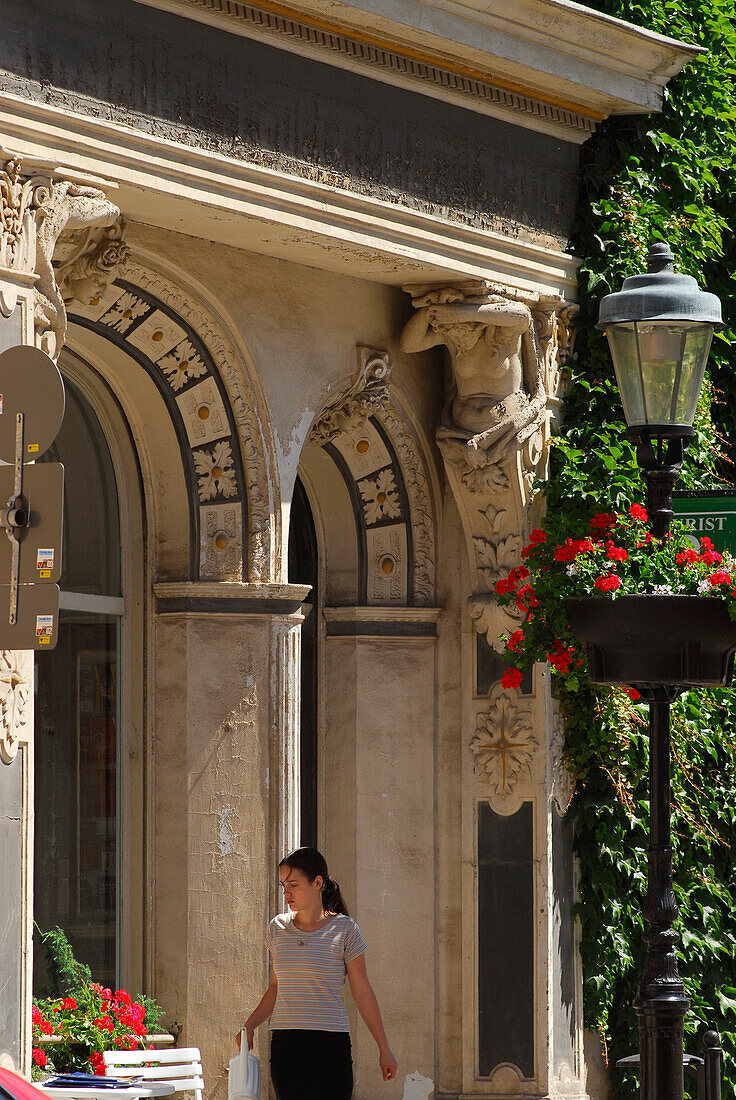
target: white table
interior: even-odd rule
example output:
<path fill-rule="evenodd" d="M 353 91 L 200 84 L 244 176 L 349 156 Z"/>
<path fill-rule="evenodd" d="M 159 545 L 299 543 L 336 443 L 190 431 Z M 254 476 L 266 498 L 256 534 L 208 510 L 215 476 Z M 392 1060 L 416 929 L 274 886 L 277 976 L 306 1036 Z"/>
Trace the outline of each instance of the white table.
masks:
<path fill-rule="evenodd" d="M 91 1085 L 85 1085 L 66 1087 L 58 1087 L 39 1085 L 35 1086 L 48 1097 L 58 1100 L 101 1100 L 133 1100 L 163 1097 L 172 1095 L 175 1091 L 174 1084 L 149 1082 L 127 1087 L 112 1088 L 108 1087 L 96 1088 Z"/>

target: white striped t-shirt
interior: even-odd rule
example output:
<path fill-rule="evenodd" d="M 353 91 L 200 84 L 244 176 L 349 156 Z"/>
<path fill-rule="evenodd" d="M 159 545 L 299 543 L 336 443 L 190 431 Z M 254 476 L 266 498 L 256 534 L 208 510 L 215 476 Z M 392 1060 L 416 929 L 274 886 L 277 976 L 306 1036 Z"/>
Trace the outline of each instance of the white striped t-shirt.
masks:
<path fill-rule="evenodd" d="M 269 924 L 266 943 L 271 953 L 278 986 L 277 997 L 269 1025 L 270 1029 L 305 1029 L 335 1032 L 350 1032 L 349 1023 L 344 1001 L 346 964 L 368 950 L 356 922 L 347 915 L 337 914 L 316 930 L 305 933 L 294 926 L 292 913 L 276 916 Z"/>

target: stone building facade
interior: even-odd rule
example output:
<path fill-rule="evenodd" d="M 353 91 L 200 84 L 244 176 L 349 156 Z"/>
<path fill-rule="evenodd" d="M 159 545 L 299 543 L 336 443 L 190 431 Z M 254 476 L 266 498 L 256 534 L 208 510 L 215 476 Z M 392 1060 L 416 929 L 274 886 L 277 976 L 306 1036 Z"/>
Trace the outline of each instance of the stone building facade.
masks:
<path fill-rule="evenodd" d="M 278 907 L 276 861 L 301 841 L 322 847 L 370 946 L 369 969 L 400 1066 L 397 1082 L 383 1085 L 367 1030 L 355 1025 L 356 1097 L 582 1097 L 600 1087 L 586 1069 L 573 905 L 574 883 L 562 725 L 543 668 L 517 691 L 501 687 L 503 634 L 518 624 L 492 600 L 495 582 L 513 568 L 544 503 L 539 493 L 574 343 L 576 259 L 566 250 L 575 206 L 581 146 L 605 116 L 657 110 L 666 81 L 692 57 L 692 49 L 561 0 L 381 2 L 377 0 L 146 0 L 67 0 L 5 0 L 0 48 L 0 349 L 33 342 L 57 360 L 67 386 L 67 418 L 52 453 L 67 469 L 59 646 L 50 655 L 0 654 L 0 941 L 6 971 L 0 994 L 2 1060 L 29 1071 L 31 990 L 44 979 L 30 924 L 61 925 L 100 981 L 155 995 L 179 1041 L 203 1049 L 208 1096 L 223 1098 L 233 1035 L 267 984 L 266 921 Z"/>

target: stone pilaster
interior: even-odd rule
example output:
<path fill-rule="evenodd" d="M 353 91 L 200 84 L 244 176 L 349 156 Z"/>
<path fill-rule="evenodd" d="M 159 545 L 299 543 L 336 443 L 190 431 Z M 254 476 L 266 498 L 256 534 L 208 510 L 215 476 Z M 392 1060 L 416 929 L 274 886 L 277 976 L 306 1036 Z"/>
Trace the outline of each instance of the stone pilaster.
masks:
<path fill-rule="evenodd" d="M 264 937 L 269 918 L 283 903 L 278 897 L 277 861 L 299 842 L 299 708 L 301 605 L 309 590 L 305 585 L 183 582 L 155 584 L 155 676 L 147 691 L 154 733 L 149 765 L 151 836 L 149 893 L 151 912 L 148 933 L 154 969 L 149 979 L 156 996 L 183 1030 L 180 1042 L 201 1047 L 209 1091 L 227 1090 L 224 1074 L 236 1030 L 259 1001 L 270 980 Z M 257 1035 L 258 1052 L 267 1066 L 267 1037 L 263 1028 Z"/>
<path fill-rule="evenodd" d="M 402 332 L 402 350 L 419 352 L 440 345 L 447 347 L 451 371 L 450 393 L 437 430 L 437 440 L 464 532 L 470 569 L 462 663 L 462 822 L 463 844 L 462 933 L 463 946 L 462 1096 L 582 1095 L 580 996 L 572 915 L 572 848 L 554 800 L 564 801 L 564 767 L 552 763 L 560 754 L 560 734 L 546 678 L 540 673 L 525 692 L 502 688 L 504 636 L 521 626 L 521 614 L 497 606 L 494 585 L 522 562 L 521 551 L 545 506 L 536 484 L 546 476 L 548 439 L 559 414 L 565 363 L 572 351 L 571 308 L 563 301 L 471 280 L 453 285 L 408 287 L 416 311 Z"/>

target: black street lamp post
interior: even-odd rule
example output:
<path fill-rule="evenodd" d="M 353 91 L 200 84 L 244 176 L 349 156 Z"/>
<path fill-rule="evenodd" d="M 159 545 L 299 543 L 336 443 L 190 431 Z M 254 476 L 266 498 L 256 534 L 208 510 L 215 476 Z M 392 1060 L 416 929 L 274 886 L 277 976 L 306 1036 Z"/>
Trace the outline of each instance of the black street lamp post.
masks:
<path fill-rule="evenodd" d="M 666 536 L 672 516 L 672 491 L 680 473 L 684 453 L 693 435 L 693 423 L 714 328 L 722 323 L 720 301 L 716 296 L 700 291 L 694 279 L 673 272 L 673 256 L 665 243 L 656 243 L 649 253 L 647 274 L 626 279 L 621 292 L 605 296 L 600 305 L 599 327 L 606 330 L 631 441 L 635 443 L 646 489 L 647 506 L 657 538 Z M 644 649 L 627 673 L 599 674 L 602 681 L 633 682 L 650 706 L 650 841 L 648 852 L 648 883 L 643 905 L 647 949 L 645 966 L 635 1003 L 640 1035 L 640 1054 L 622 1062 L 639 1066 L 641 1100 L 683 1100 L 684 1068 L 699 1072 L 699 1079 L 707 1088 L 708 1100 L 720 1098 L 719 1043 L 716 1033 L 708 1032 L 705 1060 L 684 1055 L 684 1020 L 689 1004 L 678 970 L 674 924 L 679 911 L 674 892 L 670 818 L 670 704 L 681 692 L 710 678 L 693 656 L 694 648 L 682 637 L 675 642 L 669 664 L 660 653 L 649 659 Z M 717 677 L 728 679 L 733 669 L 732 648 L 718 664 Z M 611 666 L 610 653 L 599 660 L 598 667 Z M 664 625 L 661 640 L 664 645 L 669 629 Z M 667 615 L 678 614 L 670 604 Z M 656 601 L 657 597 L 633 597 Z M 594 660 L 590 667 L 596 679 Z"/>

